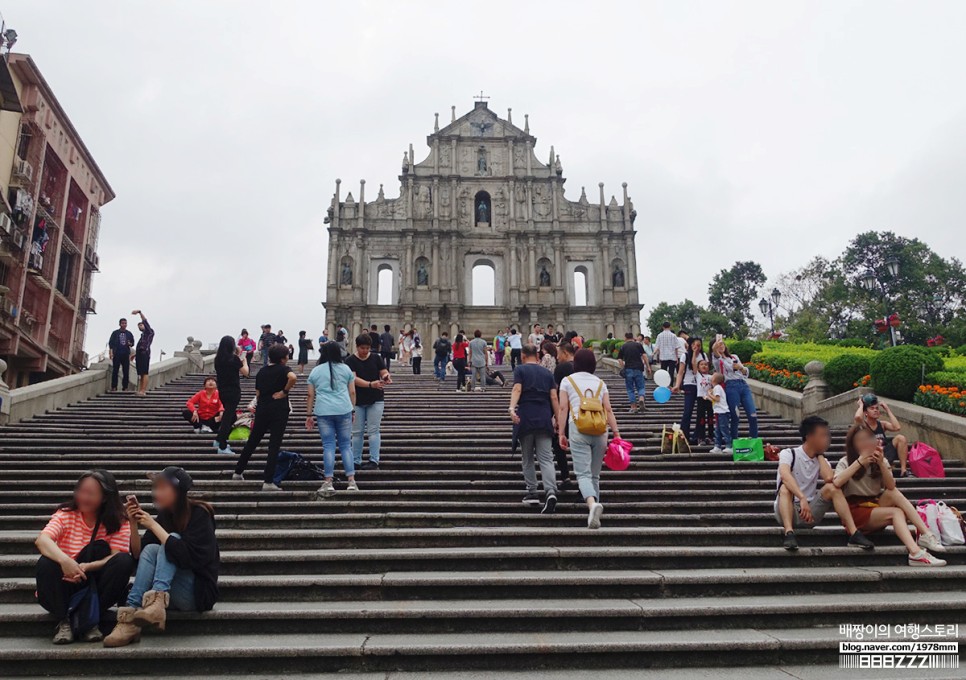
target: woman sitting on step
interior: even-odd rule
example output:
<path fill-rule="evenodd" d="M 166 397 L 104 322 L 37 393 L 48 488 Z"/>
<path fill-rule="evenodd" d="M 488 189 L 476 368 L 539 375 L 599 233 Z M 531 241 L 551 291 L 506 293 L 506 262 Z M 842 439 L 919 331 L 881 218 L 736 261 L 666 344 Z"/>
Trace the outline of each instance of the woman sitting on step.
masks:
<path fill-rule="evenodd" d="M 909 551 L 908 562 L 909 566 L 945 566 L 946 562 L 931 555 L 926 549 L 942 553 L 945 549 L 938 537 L 929 530 L 914 507 L 896 487 L 890 464 L 874 431 L 863 425 L 854 425 L 846 434 L 846 455 L 839 460 L 835 470 L 834 485 L 843 490 L 849 505 L 853 519 L 858 530 L 865 534 L 880 530 L 891 524 L 897 536 Z M 913 537 L 908 526 L 911 522 L 919 532 L 918 544 Z"/>
<path fill-rule="evenodd" d="M 92 581 L 96 586 L 100 607 L 100 622 L 104 622 L 106 612 L 122 598 L 135 564 L 131 551 L 132 526 L 124 512 L 114 476 L 106 470 L 96 469 L 83 474 L 75 485 L 72 500 L 60 506 L 35 541 L 41 556 L 37 565 L 36 588 L 39 604 L 57 619 L 58 623 L 53 640 L 53 644 L 69 644 L 78 638 L 86 642 L 95 642 L 104 639 L 98 623 L 85 630 L 73 630 L 67 614 L 71 598 Z"/>
<path fill-rule="evenodd" d="M 104 641 L 104 647 L 121 647 L 140 640 L 142 628 L 165 629 L 167 609 L 201 612 L 211 610 L 218 598 L 219 551 L 215 535 L 214 510 L 209 504 L 187 496 L 194 482 L 183 468 L 170 466 L 159 472 L 148 475 L 153 482 L 153 504 L 158 513 L 157 519 L 144 511 L 133 496 L 129 496 L 125 509 L 129 518 L 146 529 L 143 538 L 133 532 L 131 542 L 132 552 L 139 557 L 136 575 L 125 606 L 118 609 L 116 627 Z"/>

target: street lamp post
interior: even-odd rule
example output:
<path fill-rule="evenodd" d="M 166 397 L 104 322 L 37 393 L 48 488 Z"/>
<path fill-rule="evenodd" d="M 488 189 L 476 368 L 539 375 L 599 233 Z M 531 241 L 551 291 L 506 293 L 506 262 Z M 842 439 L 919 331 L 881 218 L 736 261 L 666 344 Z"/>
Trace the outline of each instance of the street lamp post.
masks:
<path fill-rule="evenodd" d="M 891 305 L 891 301 L 886 289 L 885 285 L 875 271 L 868 268 L 860 280 L 861 285 L 868 291 L 873 294 L 878 288 L 885 303 L 885 319 L 889 330 L 891 346 L 897 346 L 897 341 L 895 328 L 890 321 L 891 313 L 887 310 Z M 891 280 L 895 280 L 899 272 L 899 260 L 893 257 L 884 262 L 885 272 Z"/>
<path fill-rule="evenodd" d="M 769 299 L 763 298 L 759 301 L 759 308 L 762 315 L 767 316 L 770 320 L 771 330 L 773 334 L 775 332 L 774 315 L 775 310 L 778 308 L 782 294 L 778 288 L 774 288 Z"/>

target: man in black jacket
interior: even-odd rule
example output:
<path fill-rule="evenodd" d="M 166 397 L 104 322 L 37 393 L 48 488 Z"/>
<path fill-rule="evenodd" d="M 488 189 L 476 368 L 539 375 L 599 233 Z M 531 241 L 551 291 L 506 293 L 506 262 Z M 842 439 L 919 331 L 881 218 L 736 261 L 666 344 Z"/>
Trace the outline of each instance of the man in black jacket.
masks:
<path fill-rule="evenodd" d="M 380 354 L 387 369 L 390 368 L 395 340 L 392 334 L 390 325 L 386 324 L 384 327 L 384 332 L 380 337 Z"/>
<path fill-rule="evenodd" d="M 108 345 L 110 358 L 112 362 L 111 392 L 117 391 L 119 370 L 124 374 L 121 382 L 122 390 L 127 391 L 129 386 L 131 352 L 135 342 L 133 334 L 127 330 L 127 319 L 122 317 L 119 321 L 119 328 L 114 331 L 110 337 Z"/>

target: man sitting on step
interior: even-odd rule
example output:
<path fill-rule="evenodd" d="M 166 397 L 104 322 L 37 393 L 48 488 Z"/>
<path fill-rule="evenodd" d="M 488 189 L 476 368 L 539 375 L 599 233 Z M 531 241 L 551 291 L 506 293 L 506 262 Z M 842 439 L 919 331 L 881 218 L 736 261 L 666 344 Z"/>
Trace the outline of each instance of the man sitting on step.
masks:
<path fill-rule="evenodd" d="M 817 416 L 810 416 L 801 421 L 800 432 L 803 444 L 797 448 L 781 450 L 776 482 L 775 516 L 779 524 L 783 526 L 783 547 L 790 551 L 799 550 L 794 527 L 812 527 L 821 522 L 827 512 L 833 507 L 849 536 L 848 545 L 868 550 L 874 549 L 874 544 L 858 530 L 852 517 L 847 500 L 841 489 L 835 486 L 832 468 L 824 456 L 831 442 L 828 422 Z M 819 492 L 817 485 L 820 476 L 825 483 Z"/>

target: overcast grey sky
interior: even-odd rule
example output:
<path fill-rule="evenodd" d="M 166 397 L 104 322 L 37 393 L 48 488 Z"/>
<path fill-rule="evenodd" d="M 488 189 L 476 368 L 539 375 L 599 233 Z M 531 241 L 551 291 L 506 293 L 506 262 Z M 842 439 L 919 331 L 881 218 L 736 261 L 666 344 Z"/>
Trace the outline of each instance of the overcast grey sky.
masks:
<path fill-rule="evenodd" d="M 528 112 L 540 159 L 555 145 L 563 163 L 569 199 L 603 181 L 609 198 L 626 180 L 637 209 L 639 274 L 645 311 L 659 301 L 705 300 L 711 274 L 739 259 L 756 258 L 772 278 L 820 254 L 836 256 L 855 233 L 875 227 L 921 238 L 944 256 L 966 257 L 966 40 L 966 2 L 489 2 L 485 3 L 261 1 L 5 0 L 0 10 L 21 36 L 15 50 L 31 53 L 119 196 L 103 212 L 100 272 L 93 287 L 100 314 L 91 318 L 88 350 L 101 351 L 117 318 L 141 306 L 157 328 L 157 348 L 179 350 L 190 333 L 207 343 L 269 321 L 293 338 L 301 328 L 316 337 L 322 328 L 326 241 L 321 222 L 339 176 L 357 198 L 359 178 L 365 178 L 373 198 L 381 182 L 390 198 L 398 193 L 399 158 L 411 141 L 420 160 L 437 111 L 445 122 L 454 103 L 459 116 L 472 107 L 472 95 L 484 89 L 499 116 L 512 106 L 516 122 Z"/>

